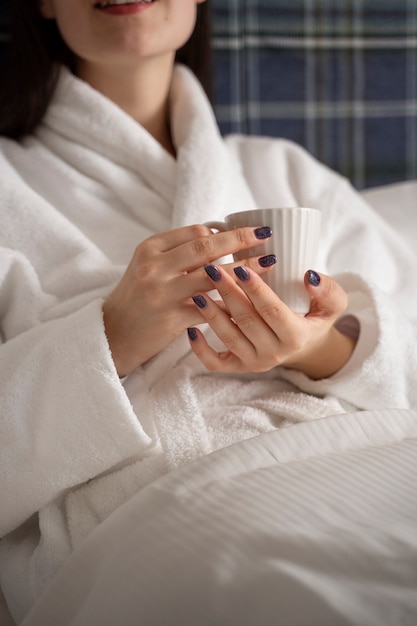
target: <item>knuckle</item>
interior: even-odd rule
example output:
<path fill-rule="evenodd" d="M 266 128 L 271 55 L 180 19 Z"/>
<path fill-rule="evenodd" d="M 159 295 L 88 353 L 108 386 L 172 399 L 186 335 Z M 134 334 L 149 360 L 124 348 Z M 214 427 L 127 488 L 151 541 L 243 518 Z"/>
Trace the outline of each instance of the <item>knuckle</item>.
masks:
<path fill-rule="evenodd" d="M 238 228 L 234 230 L 234 234 L 238 244 L 239 244 L 239 247 L 244 246 L 249 246 L 252 242 L 251 231 L 246 228 Z"/>
<path fill-rule="evenodd" d="M 137 245 L 134 252 L 134 258 L 139 262 L 148 258 L 155 254 L 156 246 L 154 238 L 150 237 Z"/>
<path fill-rule="evenodd" d="M 194 239 L 198 239 L 206 237 L 210 235 L 210 231 L 207 227 L 202 224 L 194 224 L 189 227 L 190 231 L 191 238 Z"/>
<path fill-rule="evenodd" d="M 221 291 L 219 286 L 218 290 L 219 292 L 222 298 L 222 299 L 226 299 L 233 295 L 234 291 L 233 287 L 223 284 L 221 286 Z"/>
<path fill-rule="evenodd" d="M 211 236 L 203 236 L 205 237 L 200 237 L 193 240 L 192 245 L 193 253 L 200 259 L 204 261 L 208 261 L 215 258 L 215 251 L 213 242 Z"/>
<path fill-rule="evenodd" d="M 219 338 L 230 352 L 234 352 L 238 344 L 238 340 L 236 336 L 233 334 L 221 334 L 223 335 L 219 335 Z"/>
<path fill-rule="evenodd" d="M 278 322 L 282 319 L 283 315 L 283 308 L 279 304 L 275 303 L 270 303 L 263 305 L 260 309 L 260 313 L 263 319 L 269 322 Z"/>
<path fill-rule="evenodd" d="M 248 331 L 252 330 L 255 324 L 255 318 L 250 314 L 240 314 L 242 315 L 234 316 L 234 318 L 233 318 L 238 327 L 243 331 Z"/>

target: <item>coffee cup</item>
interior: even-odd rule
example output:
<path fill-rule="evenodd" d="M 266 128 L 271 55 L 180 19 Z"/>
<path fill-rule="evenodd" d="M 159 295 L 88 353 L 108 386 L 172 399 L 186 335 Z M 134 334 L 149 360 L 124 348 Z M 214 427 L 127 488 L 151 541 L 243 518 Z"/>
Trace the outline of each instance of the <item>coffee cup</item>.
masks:
<path fill-rule="evenodd" d="M 227 215 L 224 222 L 214 221 L 205 224 L 214 230 L 225 231 L 247 226 L 254 227 L 269 226 L 272 230 L 272 236 L 261 245 L 240 251 L 233 255 L 235 262 L 253 256 L 275 254 L 278 260 L 276 265 L 268 272 L 262 275 L 263 280 L 267 283 L 285 304 L 296 313 L 304 315 L 310 310 L 310 298 L 305 289 L 303 280 L 305 272 L 316 265 L 321 225 L 321 212 L 317 209 L 306 207 L 287 207 L 283 208 L 270 208 L 250 210 L 234 213 Z"/>

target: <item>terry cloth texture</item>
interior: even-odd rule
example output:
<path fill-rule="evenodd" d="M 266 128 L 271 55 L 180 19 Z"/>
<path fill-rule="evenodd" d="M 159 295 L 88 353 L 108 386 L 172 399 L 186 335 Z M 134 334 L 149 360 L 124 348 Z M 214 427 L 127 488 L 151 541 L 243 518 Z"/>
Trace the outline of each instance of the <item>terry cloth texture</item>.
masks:
<path fill-rule="evenodd" d="M 319 159 L 349 178 L 358 189 L 409 179 L 417 179 L 417 0 L 291 0 L 213 0 L 213 37 L 215 60 L 215 96 L 216 112 L 222 131 L 278 136 L 294 140 Z"/>

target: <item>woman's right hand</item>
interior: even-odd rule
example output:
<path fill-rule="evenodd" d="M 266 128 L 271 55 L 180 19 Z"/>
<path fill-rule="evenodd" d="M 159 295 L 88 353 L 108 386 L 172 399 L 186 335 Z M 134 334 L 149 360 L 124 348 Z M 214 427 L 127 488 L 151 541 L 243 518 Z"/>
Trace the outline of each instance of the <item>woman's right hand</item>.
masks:
<path fill-rule="evenodd" d="M 249 227 L 213 234 L 207 226 L 195 225 L 173 230 L 152 236 L 138 245 L 128 266 L 120 281 L 103 303 L 103 314 L 105 330 L 116 368 L 120 377 L 125 376 L 166 347 L 172 340 L 189 327 L 205 321 L 191 299 L 193 295 L 211 290 L 213 285 L 203 268 L 218 258 L 258 245 L 265 239 L 265 229 L 256 229 Z M 246 265 L 261 274 L 270 268 L 262 268 L 256 257 L 223 267 L 231 271 L 235 265 Z"/>

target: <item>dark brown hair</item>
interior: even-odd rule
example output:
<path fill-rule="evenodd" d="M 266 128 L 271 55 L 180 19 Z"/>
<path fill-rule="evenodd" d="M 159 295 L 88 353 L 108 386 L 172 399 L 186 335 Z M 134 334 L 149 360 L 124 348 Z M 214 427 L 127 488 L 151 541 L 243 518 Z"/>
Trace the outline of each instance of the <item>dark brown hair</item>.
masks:
<path fill-rule="evenodd" d="M 45 20 L 40 14 L 38 7 L 38 0 L 12 0 L 11 5 L 11 37 L 6 49 L 5 58 L 0 77 L 1 90 L 0 95 L 0 134 L 15 139 L 19 139 L 33 131 L 43 118 L 53 94 L 59 74 L 59 65 L 63 64 L 75 71 L 75 56 L 62 39 L 54 20 Z M 197 19 L 194 31 L 190 39 L 176 54 L 176 61 L 187 65 L 195 74 L 202 84 L 207 94 L 211 97 L 210 26 L 209 1 L 197 5 Z"/>

